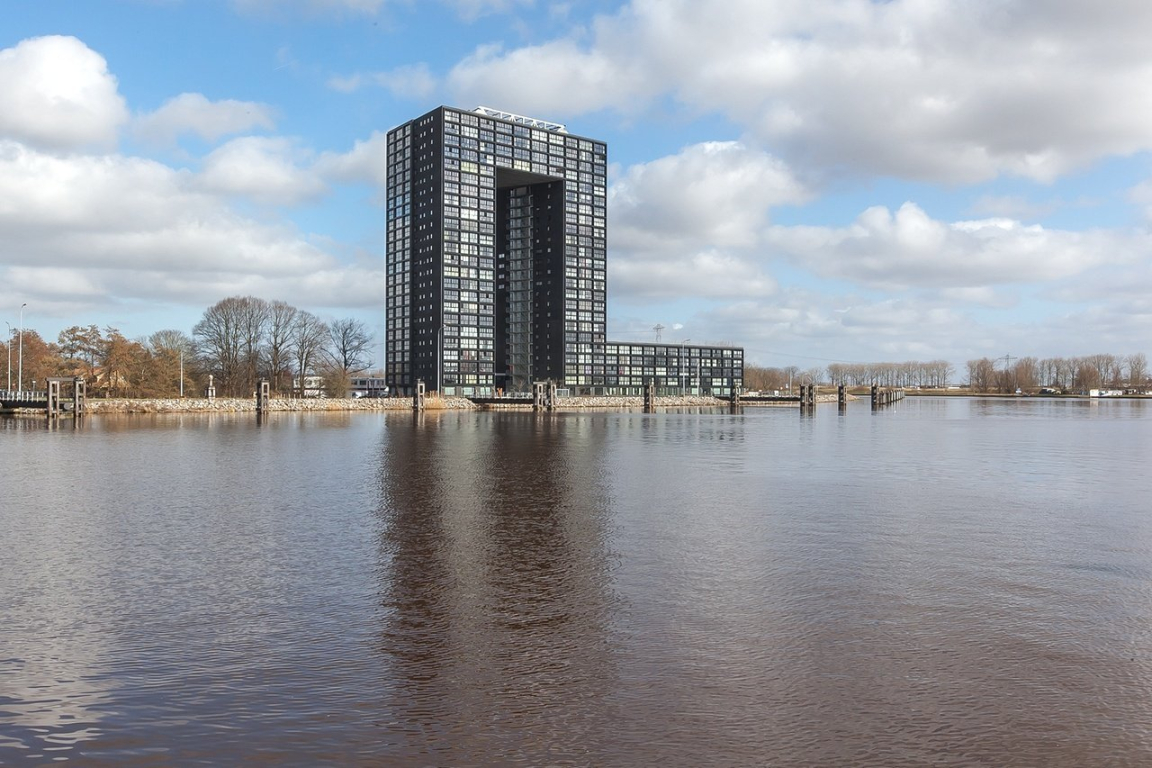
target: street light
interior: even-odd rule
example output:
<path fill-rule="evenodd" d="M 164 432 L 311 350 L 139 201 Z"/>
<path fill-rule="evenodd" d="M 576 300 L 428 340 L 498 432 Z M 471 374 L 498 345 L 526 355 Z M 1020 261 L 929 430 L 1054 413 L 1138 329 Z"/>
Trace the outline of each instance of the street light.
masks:
<path fill-rule="evenodd" d="M 6 392 L 11 392 L 11 336 L 12 336 L 10 323 L 5 320 L 8 330 L 6 344 L 8 361 L 7 370 L 7 383 Z"/>
<path fill-rule="evenodd" d="M 22 346 L 23 324 L 22 315 L 23 317 L 23 311 L 27 304 L 23 303 L 20 309 L 19 332 L 19 348 L 18 371 L 18 391 L 22 392 Z"/>

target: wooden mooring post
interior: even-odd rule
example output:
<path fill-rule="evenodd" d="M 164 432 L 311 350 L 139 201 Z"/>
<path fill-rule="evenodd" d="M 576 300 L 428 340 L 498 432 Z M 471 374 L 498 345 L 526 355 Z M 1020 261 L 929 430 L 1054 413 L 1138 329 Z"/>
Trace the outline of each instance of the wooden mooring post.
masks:
<path fill-rule="evenodd" d="M 799 390 L 799 404 L 801 414 L 812 414 L 815 404 L 815 384 L 801 384 Z"/>
<path fill-rule="evenodd" d="M 730 410 L 734 412 L 738 410 L 741 406 L 741 393 L 740 388 L 732 385 L 730 390 L 729 405 Z"/>
<path fill-rule="evenodd" d="M 425 407 L 426 386 L 424 380 L 417 380 L 413 395 L 413 411 L 420 412 L 424 411 Z"/>
<path fill-rule="evenodd" d="M 643 409 L 645 413 L 651 413 L 654 411 L 655 403 L 655 386 L 653 380 L 649 380 L 644 384 L 643 395 Z"/>
<path fill-rule="evenodd" d="M 845 385 L 841 383 L 838 385 L 837 392 L 838 409 L 842 411 L 847 408 L 847 393 Z"/>
<path fill-rule="evenodd" d="M 72 401 L 71 415 L 75 418 L 83 416 L 86 408 L 86 381 L 80 377 L 49 377 L 46 381 L 47 388 L 46 395 L 47 399 L 45 408 L 47 417 L 51 419 L 57 418 L 66 412 L 64 406 L 64 385 L 71 385 L 72 389 L 71 395 Z"/>
<path fill-rule="evenodd" d="M 259 379 L 256 395 L 256 410 L 258 415 L 266 414 L 269 410 L 270 406 L 270 382 L 266 379 Z"/>

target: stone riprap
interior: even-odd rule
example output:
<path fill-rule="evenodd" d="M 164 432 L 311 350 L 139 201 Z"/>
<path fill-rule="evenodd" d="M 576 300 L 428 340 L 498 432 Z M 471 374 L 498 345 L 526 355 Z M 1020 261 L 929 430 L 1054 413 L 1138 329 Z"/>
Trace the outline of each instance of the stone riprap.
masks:
<path fill-rule="evenodd" d="M 87 401 L 87 409 L 90 414 L 128 413 L 252 412 L 256 410 L 256 398 L 218 398 L 211 400 L 205 398 L 137 399 L 91 399 Z M 410 410 L 412 406 L 411 398 L 322 398 L 282 399 L 274 398 L 269 401 L 269 411 L 297 412 L 314 411 L 363 411 Z M 429 398 L 426 404 L 427 409 L 474 409 L 474 405 L 465 398 Z"/>
<path fill-rule="evenodd" d="M 93 398 L 87 401 L 87 411 L 91 414 L 135 413 L 254 412 L 256 408 L 256 398 L 229 398 L 114 399 Z M 365 411 L 412 410 L 412 398 L 326 398 L 274 399 L 269 402 L 269 410 L 287 412 L 326 411 Z M 557 410 L 580 409 L 611 409 L 615 408 L 642 409 L 643 397 L 565 397 L 557 400 Z M 664 396 L 655 398 L 655 406 L 659 408 L 692 407 L 718 408 L 728 406 L 728 400 L 705 396 Z M 431 398 L 426 399 L 426 410 L 472 410 L 478 407 L 469 400 L 461 397 Z M 531 400 L 518 398 L 505 404 L 484 406 L 499 409 L 531 409 Z M 755 407 L 796 407 L 796 402 L 756 403 Z M 817 402 L 836 402 L 836 395 L 817 395 Z"/>

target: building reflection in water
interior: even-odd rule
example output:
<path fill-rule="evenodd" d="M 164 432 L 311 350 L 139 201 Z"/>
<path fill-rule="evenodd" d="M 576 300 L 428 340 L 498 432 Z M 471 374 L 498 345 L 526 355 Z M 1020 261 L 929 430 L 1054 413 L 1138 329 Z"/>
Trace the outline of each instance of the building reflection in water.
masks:
<path fill-rule="evenodd" d="M 533 763 L 575 759 L 597 762 L 590 751 L 610 724 L 612 704 L 605 700 L 617 686 L 611 620 L 615 601 L 610 587 L 611 555 L 606 546 L 607 506 L 602 435 L 587 418 L 515 413 L 491 415 L 446 413 L 414 416 L 411 425 L 390 424 L 381 448 L 381 599 L 384 610 L 380 649 L 391 658 L 391 723 L 385 724 L 386 737 L 401 754 L 433 754 L 453 764 L 483 761 L 493 755 Z"/>

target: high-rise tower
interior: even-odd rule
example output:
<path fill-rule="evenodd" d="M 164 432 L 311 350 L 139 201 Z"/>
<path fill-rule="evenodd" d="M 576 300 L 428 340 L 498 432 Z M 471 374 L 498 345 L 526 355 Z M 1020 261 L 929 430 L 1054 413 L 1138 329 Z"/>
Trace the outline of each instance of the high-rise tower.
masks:
<path fill-rule="evenodd" d="M 604 386 L 604 347 L 606 340 L 606 144 L 568 133 L 563 125 L 481 107 L 471 112 L 443 106 L 390 131 L 387 206 L 387 379 L 394 392 L 410 393 L 418 380 L 448 395 L 487 395 L 498 389 L 524 392 L 534 380 L 550 379 L 578 391 Z"/>

